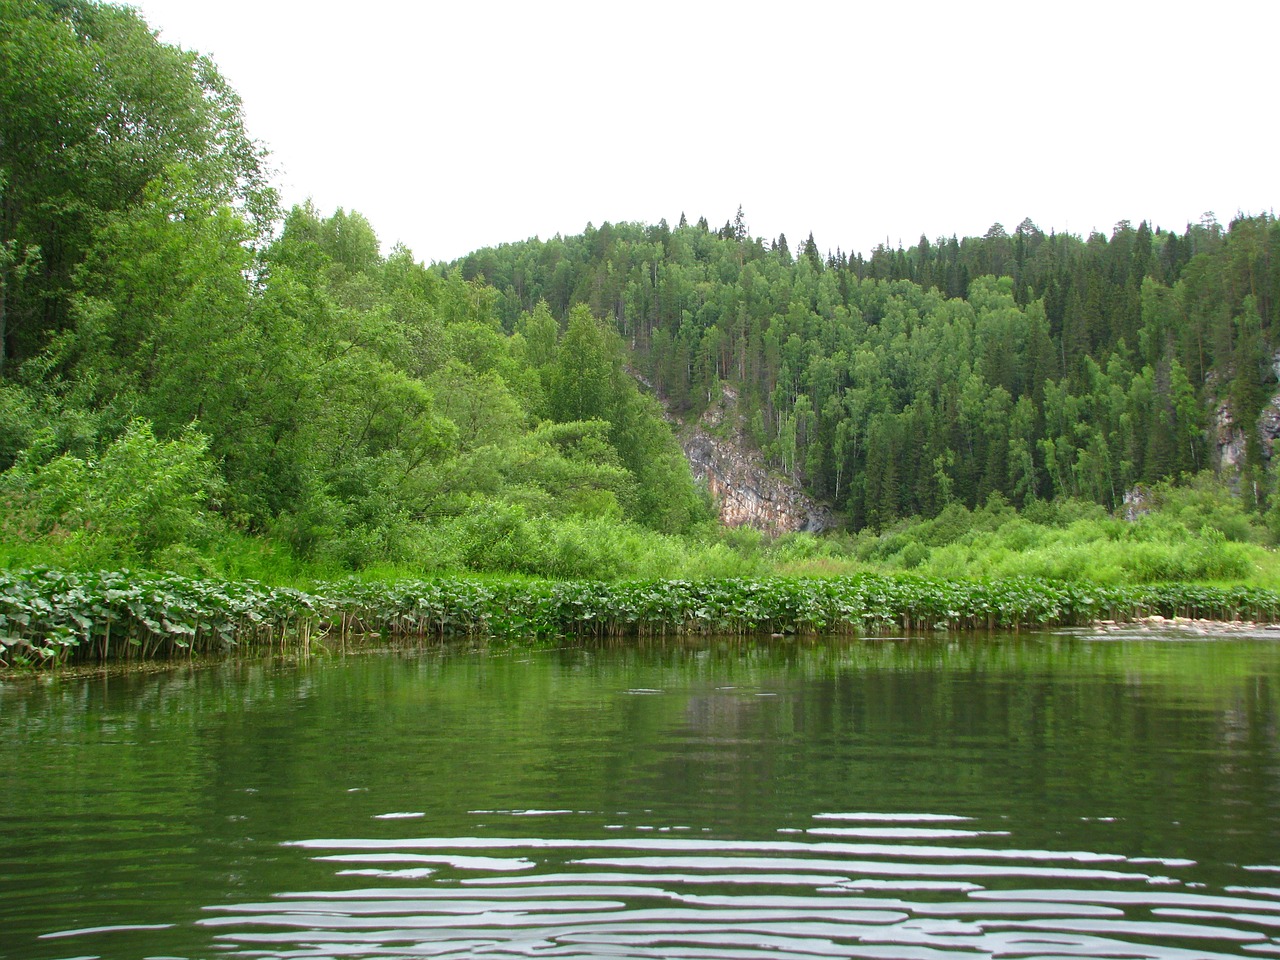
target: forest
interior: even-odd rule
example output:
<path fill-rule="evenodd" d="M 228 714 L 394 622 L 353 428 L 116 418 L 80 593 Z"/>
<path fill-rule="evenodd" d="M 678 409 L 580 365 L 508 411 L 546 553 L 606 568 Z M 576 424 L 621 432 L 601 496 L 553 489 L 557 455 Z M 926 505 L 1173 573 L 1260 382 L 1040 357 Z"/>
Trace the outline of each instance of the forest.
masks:
<path fill-rule="evenodd" d="M 481 571 L 563 578 L 843 571 L 866 564 L 961 574 L 1002 572 L 1011 552 L 1042 548 L 1046 576 L 1079 576 L 1082 554 L 1128 539 L 1158 545 L 1165 560 L 1101 563 L 1112 578 L 1242 580 L 1275 569 L 1267 546 L 1280 530 L 1269 437 L 1257 428 L 1275 388 L 1273 347 L 1280 339 L 1280 223 L 1269 213 L 1171 228 L 1122 220 L 1108 236 L 1045 233 L 1032 222 L 861 255 L 751 236 L 743 210 L 717 230 L 706 222 L 589 224 L 581 235 L 510 243 L 446 264 L 421 264 L 404 245 L 385 246 L 359 212 L 280 205 L 265 150 L 246 134 L 241 101 L 210 60 L 160 42 L 133 9 L 87 0 L 0 0 L 0 565 L 148 569 L 286 581 L 313 573 Z M 772 465 L 834 508 L 843 529 L 824 539 L 723 530 L 685 462 L 676 435 L 728 389 L 739 398 L 740 428 Z M 1152 490 L 1155 517 L 1131 526 L 1111 516 L 1135 487 Z M 1239 462 L 1220 475 L 1219 432 L 1227 421 L 1243 436 Z"/>
<path fill-rule="evenodd" d="M 1028 219 L 1009 232 L 996 223 L 980 238 L 921 240 L 911 249 L 877 247 L 869 257 L 821 253 L 811 235 L 793 256 L 785 236 L 767 241 L 750 237 L 740 211 L 719 231 L 681 216 L 678 227 L 605 224 L 576 237 L 513 244 L 474 253 L 455 265 L 467 279 L 483 279 L 500 291 L 503 323 L 515 329 L 530 307 L 544 301 L 556 313 L 580 303 L 612 320 L 631 348 L 630 361 L 682 415 L 696 416 L 731 384 L 753 440 L 779 471 L 795 475 L 845 513 L 851 527 L 882 526 L 906 516 L 933 516 L 954 501 L 974 509 L 996 493 L 1018 507 L 1063 496 L 1115 507 L 1132 488 L 1215 467 L 1218 406 L 1243 429 L 1242 488 L 1254 509 L 1267 503 L 1270 447 L 1255 426 L 1275 387 L 1271 345 L 1280 331 L 1280 226 L 1272 215 L 1237 218 L 1224 228 L 1210 213 L 1182 233 L 1121 221 L 1110 236 L 1047 235 Z"/>

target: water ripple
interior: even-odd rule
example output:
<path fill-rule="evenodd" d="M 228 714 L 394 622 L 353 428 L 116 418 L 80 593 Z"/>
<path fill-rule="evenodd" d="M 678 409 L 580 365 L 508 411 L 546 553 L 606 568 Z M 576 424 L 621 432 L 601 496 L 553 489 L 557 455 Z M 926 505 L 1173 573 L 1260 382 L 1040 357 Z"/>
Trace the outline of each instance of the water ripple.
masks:
<path fill-rule="evenodd" d="M 823 813 L 814 820 L 925 826 L 813 827 L 797 840 L 734 840 L 692 836 L 471 836 L 305 839 L 286 845 L 310 852 L 313 862 L 340 865 L 333 890 L 282 891 L 268 901 L 209 906 L 200 922 L 227 955 L 289 957 L 647 958 L 811 960 L 836 957 L 890 960 L 1123 958 L 1127 960 L 1208 960 L 1275 953 L 1280 903 L 1273 888 L 1232 887 L 1227 894 L 1196 891 L 1175 876 L 1151 874 L 1154 865 L 1177 873 L 1193 861 L 1080 850 L 1059 851 L 991 845 L 1009 831 L 932 826 L 966 819 L 945 814 Z M 358 876 L 382 881 L 378 886 L 343 888 L 340 878 Z M 924 842 L 984 838 L 981 847 Z M 823 840 L 818 836 L 877 839 L 879 844 Z"/>

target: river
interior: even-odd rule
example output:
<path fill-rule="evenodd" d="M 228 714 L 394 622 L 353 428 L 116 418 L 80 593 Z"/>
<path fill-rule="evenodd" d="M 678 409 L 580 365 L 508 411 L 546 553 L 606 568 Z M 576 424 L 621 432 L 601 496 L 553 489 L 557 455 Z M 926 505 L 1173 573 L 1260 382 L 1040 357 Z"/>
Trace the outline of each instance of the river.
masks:
<path fill-rule="evenodd" d="M 806 641 L 673 641 L 532 651 L 424 648 L 295 663 L 255 661 L 88 679 L 40 679 L 0 684 L 0 958 L 77 958 L 337 957 L 564 958 L 1206 958 L 1280 956 L 1280 643 L 1261 635 L 1223 639 L 1122 633 L 1106 637 L 1071 635 Z"/>

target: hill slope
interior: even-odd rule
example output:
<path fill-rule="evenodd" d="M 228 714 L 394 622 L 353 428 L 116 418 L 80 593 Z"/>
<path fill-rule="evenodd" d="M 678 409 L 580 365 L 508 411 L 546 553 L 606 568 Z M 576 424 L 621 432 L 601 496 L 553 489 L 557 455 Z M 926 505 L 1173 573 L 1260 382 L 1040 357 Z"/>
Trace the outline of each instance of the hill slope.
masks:
<path fill-rule="evenodd" d="M 952 501 L 974 506 L 996 493 L 1019 505 L 1066 495 L 1115 507 L 1132 486 L 1213 467 L 1219 425 L 1209 413 L 1221 401 L 1235 424 L 1246 425 L 1239 467 L 1259 502 L 1270 488 L 1263 472 L 1271 451 L 1254 428 L 1275 381 L 1270 354 L 1280 335 L 1280 222 L 1266 216 L 1239 218 L 1225 228 L 1209 218 L 1178 233 L 1120 222 L 1110 238 L 1045 234 L 1026 220 L 1011 235 L 996 224 L 981 238 L 926 240 L 909 249 L 878 248 L 870 256 L 820 255 L 811 236 L 794 257 L 784 236 L 768 241 L 748 236 L 740 219 L 715 232 L 705 224 L 605 224 L 575 237 L 526 241 L 477 252 L 447 269 L 495 286 L 503 322 L 509 326 L 541 301 L 557 316 L 577 304 L 610 319 L 631 350 L 630 359 L 675 411 L 694 420 L 731 384 L 745 432 L 779 472 L 799 475 L 812 494 L 837 506 L 856 527 L 914 514 L 932 515 Z"/>

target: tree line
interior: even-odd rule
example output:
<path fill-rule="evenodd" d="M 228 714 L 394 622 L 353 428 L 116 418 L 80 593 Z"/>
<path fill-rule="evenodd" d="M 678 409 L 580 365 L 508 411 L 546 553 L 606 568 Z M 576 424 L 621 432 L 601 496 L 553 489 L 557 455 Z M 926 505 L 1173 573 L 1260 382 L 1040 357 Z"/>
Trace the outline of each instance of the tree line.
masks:
<path fill-rule="evenodd" d="M 502 329 L 498 292 L 489 285 L 429 270 L 400 245 L 384 257 L 373 226 L 355 211 L 324 214 L 307 204 L 283 211 L 268 182 L 266 154 L 245 134 L 240 102 L 209 61 L 159 42 L 135 10 L 85 0 L 0 0 L 0 458 L 6 538 L 60 542 L 84 562 L 175 562 L 229 531 L 273 538 L 301 556 L 326 558 L 346 567 L 426 556 L 445 566 L 590 572 L 589 522 L 609 522 L 663 534 L 687 531 L 710 515 L 658 405 L 625 372 L 622 338 L 581 304 L 556 317 L 535 306 L 514 331 Z"/>
<path fill-rule="evenodd" d="M 974 507 L 996 493 L 1019 506 L 1058 497 L 1079 497 L 1115 508 L 1134 485 L 1178 477 L 1214 466 L 1217 404 L 1245 431 L 1245 487 L 1258 506 L 1266 500 L 1269 451 L 1254 427 L 1275 383 L 1270 350 L 1280 336 L 1280 225 L 1273 215 L 1239 216 L 1224 227 L 1210 214 L 1180 233 L 1122 220 L 1109 236 L 1044 233 L 1028 218 L 1010 234 L 997 223 L 979 238 L 927 240 L 909 248 L 878 247 L 867 257 L 820 253 L 811 234 L 793 255 L 785 235 L 769 240 L 749 236 L 742 211 L 718 231 L 706 223 L 590 225 L 581 236 L 534 240 L 477 251 L 444 271 L 493 285 L 506 325 L 541 301 L 557 314 L 580 304 L 612 320 L 631 348 L 631 361 L 677 412 L 693 417 L 720 400 L 722 383 L 735 388 L 749 433 L 778 469 L 793 474 L 845 512 L 853 526 L 883 525 L 905 515 L 934 515 L 952 501 Z"/>
<path fill-rule="evenodd" d="M 706 222 L 589 225 L 582 234 L 482 249 L 456 263 L 426 267 L 401 245 L 384 254 L 373 226 L 357 212 L 280 207 L 264 150 L 245 133 L 240 100 L 209 60 L 159 42 L 135 10 L 90 0 L 0 0 L 0 532 L 2 543 L 43 542 L 79 564 L 138 562 L 190 568 L 230 536 L 283 544 L 295 555 L 347 567 L 411 560 L 439 569 L 519 570 L 577 577 L 637 568 L 638 554 L 667 570 L 678 553 L 663 537 L 706 529 L 711 506 L 694 484 L 662 407 L 687 420 L 736 389 L 744 430 L 780 470 L 795 475 L 860 528 L 1003 500 L 1025 507 L 1071 496 L 1114 507 L 1134 484 L 1178 477 L 1213 464 L 1217 403 L 1246 428 L 1243 489 L 1262 507 L 1270 496 L 1266 446 L 1252 428 L 1272 391 L 1272 347 L 1280 337 L 1280 227 L 1272 215 L 1238 217 L 1224 227 L 1210 216 L 1178 233 L 1120 222 L 1109 237 L 1045 233 L 1032 224 L 857 255 L 751 236 L 742 211 L 718 230 Z"/>

